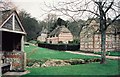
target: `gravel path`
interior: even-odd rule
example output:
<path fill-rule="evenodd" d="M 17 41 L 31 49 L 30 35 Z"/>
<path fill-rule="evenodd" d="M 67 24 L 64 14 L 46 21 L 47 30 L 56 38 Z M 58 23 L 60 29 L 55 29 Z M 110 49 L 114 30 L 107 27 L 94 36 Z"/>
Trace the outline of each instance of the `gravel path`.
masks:
<path fill-rule="evenodd" d="M 74 51 L 64 51 L 66 52 L 76 54 L 78 54 L 90 56 L 96 56 L 101 57 L 101 55 L 94 54 L 90 53 L 86 53 Z M 106 58 L 111 59 L 120 60 L 120 57 L 116 56 L 106 56 Z"/>
<path fill-rule="evenodd" d="M 30 71 L 27 71 L 27 70 L 23 72 L 5 72 L 7 73 L 3 74 L 3 77 L 18 77 L 24 75 L 28 73 L 30 73 Z M 10 76 L 7 76 L 8 75 Z"/>

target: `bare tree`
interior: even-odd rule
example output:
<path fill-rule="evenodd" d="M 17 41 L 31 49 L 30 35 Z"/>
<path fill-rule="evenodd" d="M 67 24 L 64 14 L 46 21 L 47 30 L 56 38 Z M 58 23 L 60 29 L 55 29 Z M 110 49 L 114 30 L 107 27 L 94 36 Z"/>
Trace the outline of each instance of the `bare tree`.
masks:
<path fill-rule="evenodd" d="M 47 28 L 50 33 L 51 27 L 53 27 L 57 19 L 57 15 L 55 14 L 49 13 L 51 14 L 47 14 L 46 18 L 44 20 L 47 24 L 43 27 L 46 28 Z"/>
<path fill-rule="evenodd" d="M 118 1 L 116 0 L 74 0 L 70 1 L 68 0 L 64 2 L 60 2 L 56 5 L 48 6 L 50 9 L 49 13 L 50 12 L 53 11 L 57 11 L 63 14 L 64 15 L 71 17 L 74 21 L 75 20 L 78 18 L 93 17 L 98 17 L 100 21 L 100 25 L 99 27 L 101 34 L 101 53 L 102 51 L 101 58 L 101 62 L 99 63 L 103 64 L 106 63 L 106 50 L 105 46 L 106 36 L 106 31 L 109 25 L 110 25 L 118 19 L 120 15 L 120 13 L 118 13 L 118 8 L 120 8 L 120 6 L 118 6 Z M 113 19 L 109 22 L 107 22 L 108 17 L 109 18 Z"/>
<path fill-rule="evenodd" d="M 1 0 L 0 3 L 0 11 L 8 10 L 12 9 L 16 9 L 17 7 L 13 4 L 11 0 Z"/>

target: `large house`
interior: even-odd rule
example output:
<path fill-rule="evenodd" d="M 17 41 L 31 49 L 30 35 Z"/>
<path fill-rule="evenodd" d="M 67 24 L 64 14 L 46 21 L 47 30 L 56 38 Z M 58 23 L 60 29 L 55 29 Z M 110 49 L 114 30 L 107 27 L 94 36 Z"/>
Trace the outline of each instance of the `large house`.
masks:
<path fill-rule="evenodd" d="M 69 41 L 73 41 L 73 36 L 69 29 L 67 28 L 63 25 L 59 26 L 58 26 L 48 35 L 47 42 L 50 43 L 55 44 L 62 43 L 66 43 L 66 45 Z"/>
<path fill-rule="evenodd" d="M 46 41 L 48 34 L 48 30 L 45 28 L 46 29 L 42 28 L 42 31 L 41 31 L 39 36 L 37 37 L 37 41 L 43 42 L 47 42 Z"/>
<path fill-rule="evenodd" d="M 97 20 L 88 20 L 87 23 L 87 25 L 83 27 L 83 28 L 80 34 L 80 50 L 87 51 L 101 51 L 101 35 L 99 31 L 99 21 Z M 111 25 L 107 28 L 106 35 L 106 51 L 120 51 L 120 25 L 118 26 L 117 26 L 113 24 Z"/>
<path fill-rule="evenodd" d="M 1 11 L 0 16 L 1 17 L 0 20 L 0 62 L 1 66 L 0 71 L 0 73 L 2 69 L 2 73 L 12 70 L 16 71 L 20 71 L 24 70 L 25 66 L 25 60 L 24 45 L 23 47 L 24 43 L 24 37 L 26 34 L 26 33 L 21 23 L 18 15 L 16 11 L 14 10 L 8 10 L 4 11 Z"/>

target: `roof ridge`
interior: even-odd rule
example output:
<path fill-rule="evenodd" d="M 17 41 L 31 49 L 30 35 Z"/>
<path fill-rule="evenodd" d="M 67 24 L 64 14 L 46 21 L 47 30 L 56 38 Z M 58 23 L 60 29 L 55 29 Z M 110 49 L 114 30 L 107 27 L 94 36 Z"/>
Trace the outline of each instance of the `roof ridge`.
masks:
<path fill-rule="evenodd" d="M 67 28 L 68 27 L 63 26 L 57 26 L 49 35 L 49 36 L 56 35 L 57 35 L 61 32 L 66 32 L 64 33 L 69 32 L 71 31 Z"/>

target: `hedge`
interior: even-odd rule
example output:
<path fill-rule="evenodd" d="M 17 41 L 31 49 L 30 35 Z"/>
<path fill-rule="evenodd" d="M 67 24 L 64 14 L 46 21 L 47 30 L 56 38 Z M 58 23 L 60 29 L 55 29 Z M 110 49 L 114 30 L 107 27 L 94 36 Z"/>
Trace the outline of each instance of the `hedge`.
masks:
<path fill-rule="evenodd" d="M 79 50 L 80 46 L 79 44 L 55 44 L 43 43 L 38 43 L 38 46 L 41 47 L 55 50 L 66 51 L 67 50 L 74 51 Z"/>

